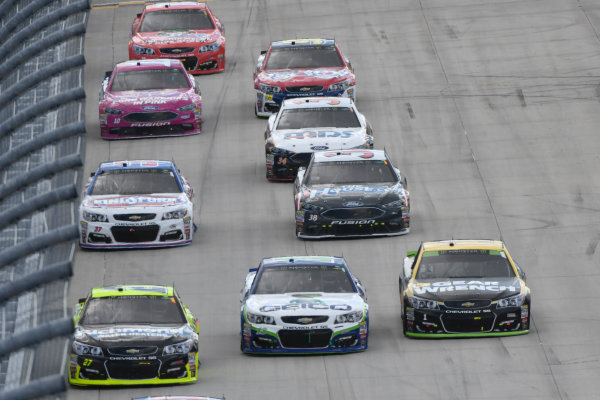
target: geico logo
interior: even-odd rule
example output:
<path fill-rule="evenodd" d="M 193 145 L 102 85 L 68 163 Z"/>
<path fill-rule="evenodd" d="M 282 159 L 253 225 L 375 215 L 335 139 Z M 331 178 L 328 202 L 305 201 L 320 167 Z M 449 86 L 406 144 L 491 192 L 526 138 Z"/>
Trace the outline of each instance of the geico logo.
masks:
<path fill-rule="evenodd" d="M 332 221 L 332 225 L 334 224 L 343 225 L 360 224 L 358 225 L 369 224 L 375 223 L 375 220 L 335 220 L 337 221 Z"/>
<path fill-rule="evenodd" d="M 321 304 L 303 303 L 298 304 L 274 305 L 263 306 L 258 310 L 261 312 L 265 312 L 293 310 L 304 309 L 325 310 L 344 311 L 348 311 L 352 309 L 351 305 L 343 304 L 331 305 Z"/>

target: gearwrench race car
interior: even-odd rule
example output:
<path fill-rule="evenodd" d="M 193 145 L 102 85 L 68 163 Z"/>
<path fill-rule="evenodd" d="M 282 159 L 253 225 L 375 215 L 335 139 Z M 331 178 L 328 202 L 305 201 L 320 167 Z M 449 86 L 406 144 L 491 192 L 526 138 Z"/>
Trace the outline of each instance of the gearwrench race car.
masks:
<path fill-rule="evenodd" d="M 142 60 L 122 62 L 116 65 L 113 71 L 107 72 L 101 86 L 99 97 L 99 115 L 101 136 L 105 139 L 115 139 L 172 136 L 199 134 L 202 128 L 202 100 L 199 88 L 193 77 L 188 74 L 179 60 Z"/>
<path fill-rule="evenodd" d="M 129 59 L 150 59 L 163 58 L 180 59 L 187 70 L 194 74 L 203 74 L 223 71 L 225 67 L 225 29 L 222 23 L 212 12 L 206 4 L 193 1 L 148 4 L 142 13 L 137 14 L 132 25 L 132 35 L 129 45 Z"/>
<path fill-rule="evenodd" d="M 373 145 L 372 128 L 364 115 L 358 112 L 352 99 L 335 97 L 311 97 L 284 100 L 278 113 L 269 117 L 265 133 L 266 175 L 268 180 L 292 181 L 295 177 L 299 166 L 307 167 L 313 151 L 325 150 L 358 149 L 371 149 Z"/>
<path fill-rule="evenodd" d="M 84 248 L 123 248 L 177 246 L 191 243 L 195 227 L 193 221 L 193 189 L 171 161 L 142 160 L 102 162 L 97 171 L 93 173 L 86 186 L 79 210 L 80 246 Z"/>
<path fill-rule="evenodd" d="M 72 385 L 138 385 L 184 383 L 196 381 L 198 376 L 198 341 L 199 323 L 171 286 L 127 285 L 110 286 L 94 288 L 88 297 L 80 299 L 75 312 L 75 330 L 68 367 L 69 381 Z"/>
<path fill-rule="evenodd" d="M 409 337 L 439 338 L 450 337 L 504 336 L 525 334 L 529 332 L 531 307 L 530 290 L 525 283 L 525 273 L 512 259 L 503 242 L 488 240 L 448 240 L 448 241 L 423 242 L 418 250 L 407 253 L 399 281 L 402 310 L 403 332 Z"/>
<path fill-rule="evenodd" d="M 269 49 L 262 52 L 258 59 L 254 76 L 254 88 L 256 93 L 255 114 L 261 117 L 267 117 L 278 111 L 284 98 L 292 98 L 314 96 L 340 96 L 355 99 L 355 76 L 349 60 L 343 56 L 334 40 L 330 39 L 295 39 L 272 42 Z"/>
<path fill-rule="evenodd" d="M 240 296 L 241 306 L 241 350 L 246 353 L 339 353 L 361 351 L 367 349 L 369 320 L 366 292 L 359 280 L 351 274 L 344 259 L 339 257 L 305 256 L 294 257 L 264 258 L 257 269 L 250 269 Z"/>
<path fill-rule="evenodd" d="M 341 151 L 319 151 L 314 153 L 308 168 L 300 167 L 295 182 L 294 193 L 296 228 L 296 236 L 305 239 L 314 239 L 340 237 L 385 236 L 403 235 L 409 233 L 410 217 L 410 197 L 407 187 L 407 179 L 391 163 L 383 150 L 343 150 Z"/>

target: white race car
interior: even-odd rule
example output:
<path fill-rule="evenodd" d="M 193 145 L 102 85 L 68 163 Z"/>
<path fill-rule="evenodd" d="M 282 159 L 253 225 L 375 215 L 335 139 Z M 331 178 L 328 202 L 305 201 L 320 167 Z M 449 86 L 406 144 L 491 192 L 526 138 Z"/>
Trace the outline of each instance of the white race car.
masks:
<path fill-rule="evenodd" d="M 339 257 L 307 256 L 264 258 L 258 268 L 250 270 L 241 293 L 241 350 L 246 353 L 340 353 L 367 350 L 369 318 L 366 292 L 359 280 L 350 273 L 344 259 Z"/>
<path fill-rule="evenodd" d="M 339 97 L 309 97 L 284 100 L 278 113 L 270 116 L 265 133 L 266 176 L 267 180 L 278 180 L 289 181 L 295 178 L 298 168 L 302 166 L 307 166 L 314 151 L 352 149 L 373 149 L 373 134 L 371 126 L 363 114 L 358 111 L 352 99 Z"/>
<path fill-rule="evenodd" d="M 101 163 L 96 172 L 92 174 L 85 188 L 82 202 L 79 209 L 80 246 L 84 248 L 125 248 L 175 246 L 190 244 L 195 228 L 193 221 L 193 189 L 171 161 L 135 160 L 132 161 L 118 161 Z"/>

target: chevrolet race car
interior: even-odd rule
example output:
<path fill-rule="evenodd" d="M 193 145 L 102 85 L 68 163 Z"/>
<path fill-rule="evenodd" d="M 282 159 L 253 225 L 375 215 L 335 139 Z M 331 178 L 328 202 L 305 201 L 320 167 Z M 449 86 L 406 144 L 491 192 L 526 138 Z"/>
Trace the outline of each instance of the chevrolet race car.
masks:
<path fill-rule="evenodd" d="M 340 353 L 367 350 L 369 319 L 366 292 L 359 280 L 351 274 L 344 259 L 339 257 L 303 256 L 294 257 L 264 258 L 257 269 L 250 269 L 240 296 L 241 306 L 241 350 L 246 353 Z"/>
<path fill-rule="evenodd" d="M 529 332 L 531 307 L 530 290 L 525 283 L 525 273 L 512 259 L 503 242 L 487 240 L 448 240 L 423 243 L 417 251 L 407 253 L 400 277 L 400 295 L 402 306 L 403 331 L 406 336 L 432 338 L 457 337 L 502 336 L 525 334 Z"/>
<path fill-rule="evenodd" d="M 116 65 L 113 71 L 107 72 L 101 86 L 99 97 L 99 115 L 101 136 L 105 139 L 111 139 L 176 136 L 199 134 L 202 128 L 202 101 L 200 90 L 193 77 L 188 74 L 179 60 L 142 60 L 122 62 Z"/>
<path fill-rule="evenodd" d="M 117 285 L 113 286 L 93 288 L 88 297 L 80 299 L 74 316 L 75 330 L 68 367 L 69 381 L 72 385 L 138 385 L 184 383 L 197 381 L 198 375 L 198 341 L 199 323 L 182 301 L 172 286 Z"/>
<path fill-rule="evenodd" d="M 269 117 L 267 127 L 265 132 L 266 176 L 268 180 L 294 180 L 298 167 L 308 165 L 312 153 L 319 150 L 340 149 L 373 148 L 372 127 L 363 114 L 359 113 L 351 98 L 327 97 L 310 97 L 284 100 L 278 113 Z"/>
<path fill-rule="evenodd" d="M 325 96 L 340 96 L 355 99 L 355 78 L 352 67 L 348 59 L 343 56 L 334 40 L 330 39 L 296 39 L 272 42 L 269 49 L 262 52 L 258 59 L 254 76 L 254 88 L 256 93 L 255 114 L 261 117 L 267 117 L 278 111 L 283 100 L 292 97 Z"/>
<path fill-rule="evenodd" d="M 117 161 L 101 163 L 97 171 L 93 173 L 86 186 L 79 211 L 80 246 L 84 248 L 123 248 L 177 246 L 191 243 L 195 227 L 193 223 L 193 189 L 171 161 L 139 160 Z"/>
<path fill-rule="evenodd" d="M 410 197 L 407 187 L 407 179 L 391 163 L 383 150 L 345 150 L 341 151 L 319 151 L 314 153 L 308 168 L 299 167 L 294 189 L 296 236 L 305 239 L 313 239 L 339 237 L 380 236 L 402 235 L 409 233 L 410 217 Z"/>
<path fill-rule="evenodd" d="M 203 74 L 223 71 L 225 67 L 225 29 L 222 23 L 212 12 L 206 4 L 193 1 L 180 2 L 158 3 L 146 6 L 143 12 L 137 15 L 132 24 L 132 35 L 129 45 L 129 59 L 136 59 L 176 58 L 181 60 L 186 69 L 193 74 Z"/>

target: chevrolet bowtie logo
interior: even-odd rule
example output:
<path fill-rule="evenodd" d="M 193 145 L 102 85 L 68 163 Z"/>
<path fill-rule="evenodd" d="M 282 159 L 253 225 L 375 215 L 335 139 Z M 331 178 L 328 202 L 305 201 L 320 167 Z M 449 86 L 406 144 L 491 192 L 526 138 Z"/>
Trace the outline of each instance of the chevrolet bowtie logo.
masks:
<path fill-rule="evenodd" d="M 141 351 L 138 349 L 133 348 L 131 349 L 127 349 L 126 352 L 128 354 L 137 354 Z"/>
<path fill-rule="evenodd" d="M 141 216 L 137 215 L 133 215 L 129 217 L 129 220 L 136 221 L 141 219 Z"/>
<path fill-rule="evenodd" d="M 462 306 L 465 307 L 470 307 L 475 306 L 475 303 L 470 302 L 469 302 L 462 303 Z"/>
<path fill-rule="evenodd" d="M 313 319 L 309 317 L 301 317 L 303 318 L 299 318 L 297 321 L 302 324 L 309 324 Z"/>
<path fill-rule="evenodd" d="M 182 51 L 182 49 L 177 48 L 173 48 L 175 49 L 172 49 L 172 53 L 181 53 Z"/>
<path fill-rule="evenodd" d="M 300 91 L 305 92 L 309 91 L 312 89 L 309 87 L 303 87 L 299 89 Z"/>

